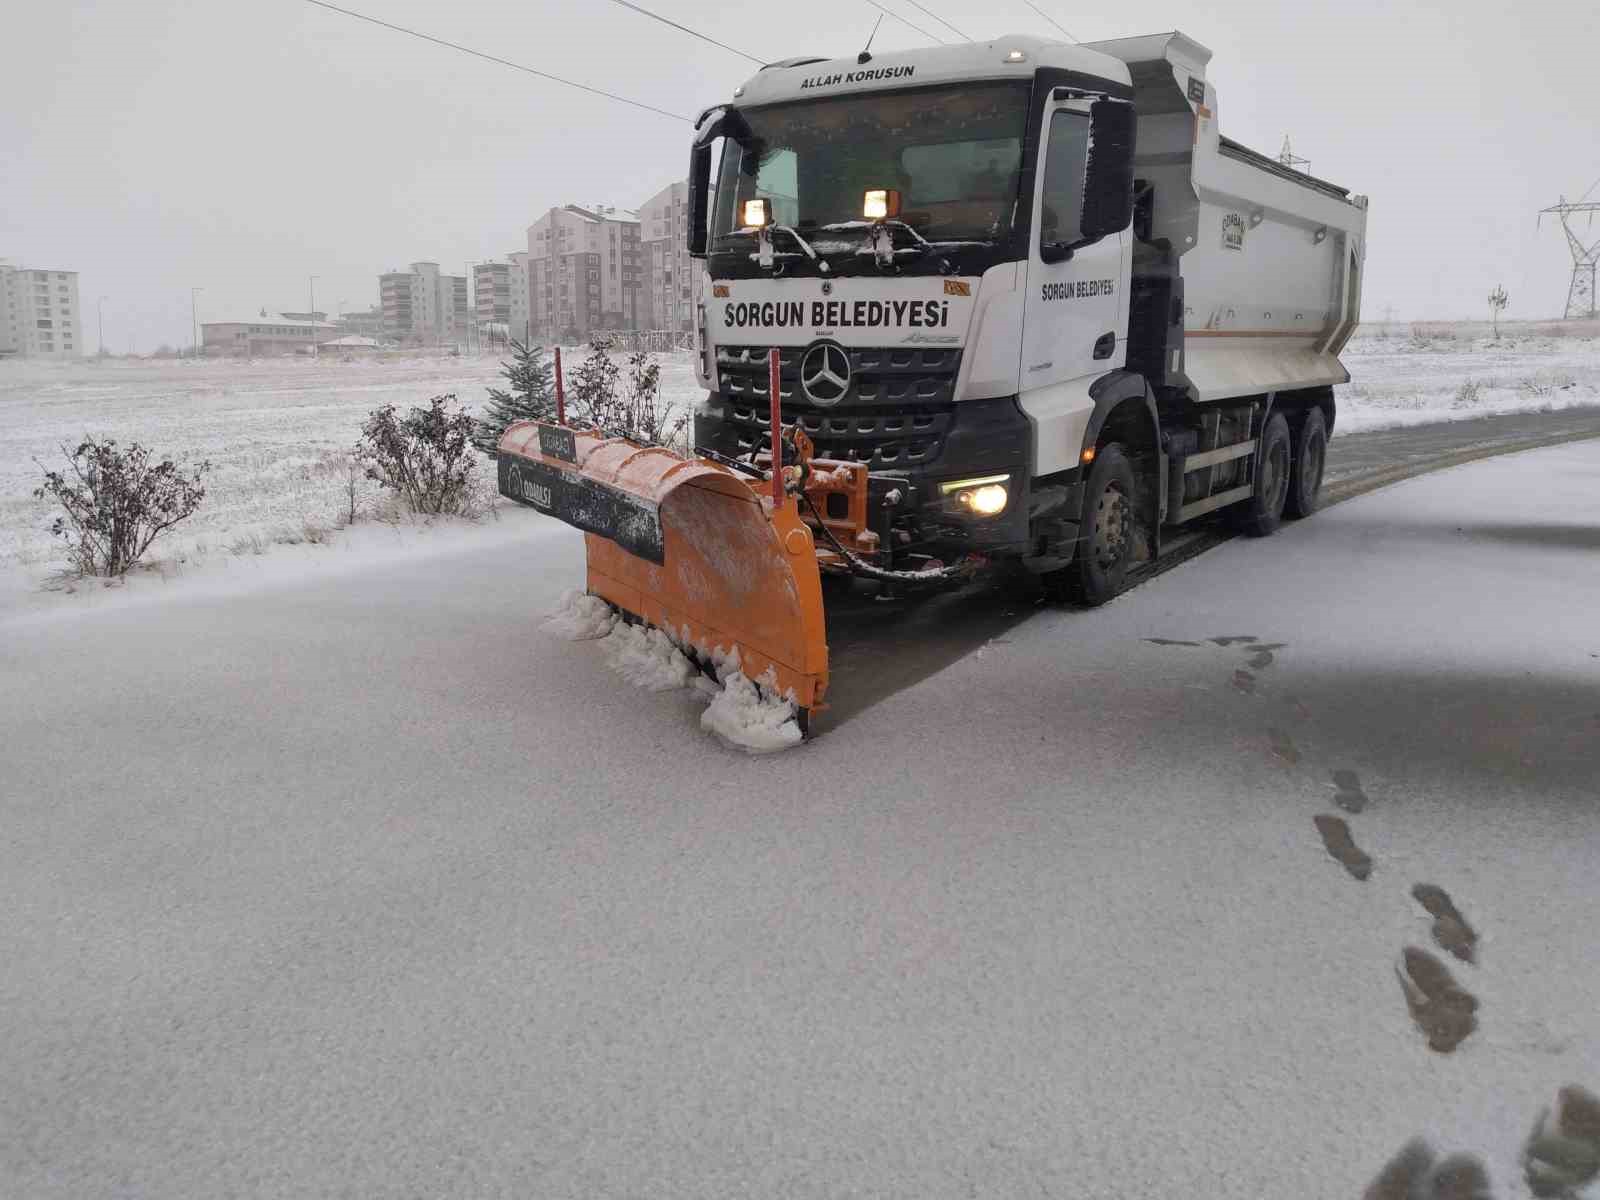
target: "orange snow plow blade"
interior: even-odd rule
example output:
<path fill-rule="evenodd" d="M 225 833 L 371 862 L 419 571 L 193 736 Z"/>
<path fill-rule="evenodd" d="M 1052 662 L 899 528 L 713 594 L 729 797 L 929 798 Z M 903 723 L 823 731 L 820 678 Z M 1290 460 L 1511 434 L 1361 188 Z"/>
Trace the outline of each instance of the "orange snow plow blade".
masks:
<path fill-rule="evenodd" d="M 526 422 L 510 426 L 498 445 L 499 492 L 586 531 L 588 591 L 665 632 L 708 664 L 737 651 L 739 670 L 752 679 L 769 683 L 807 713 L 823 708 L 829 675 L 820 575 L 812 531 L 800 517 L 794 496 L 776 505 L 760 484 L 716 463 L 560 425 Z"/>

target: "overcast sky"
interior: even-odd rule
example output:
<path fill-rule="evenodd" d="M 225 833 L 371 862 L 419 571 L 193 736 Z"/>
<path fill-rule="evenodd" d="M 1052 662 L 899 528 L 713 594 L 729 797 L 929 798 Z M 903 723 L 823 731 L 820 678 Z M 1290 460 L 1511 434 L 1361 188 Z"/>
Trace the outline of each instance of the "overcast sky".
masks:
<path fill-rule="evenodd" d="M 689 127 L 291 0 L 84 0 L 13 6 L 4 21 L 8 51 L 0 77 L 0 255 L 22 265 L 79 270 L 85 313 L 104 295 L 106 343 L 117 352 L 190 339 L 190 287 L 201 287 L 200 319 L 307 305 L 312 274 L 319 308 L 364 308 L 376 302 L 378 272 L 425 258 L 462 273 L 467 262 L 525 248 L 525 227 L 548 207 L 569 202 L 633 207 L 685 170 Z M 1571 267 L 1563 237 L 1548 217 L 1536 231 L 1535 212 L 1600 178 L 1600 9 L 1591 0 L 1510 5 L 1474 0 L 1424 7 L 1370 0 L 1076 4 L 1036 1 L 1082 41 L 1179 29 L 1209 47 L 1223 133 L 1273 154 L 1287 132 L 1314 172 L 1372 197 L 1365 314 L 1369 319 L 1484 317 L 1483 297 L 1499 282 L 1511 293 L 1510 317 L 1559 316 Z M 341 0 L 342 5 L 689 115 L 721 99 L 754 69 L 749 63 L 604 0 L 453 0 Z M 866 0 L 809 0 L 803 5 L 724 0 L 641 0 L 642 4 L 763 59 L 855 53 L 878 13 Z M 1054 31 L 1021 0 L 921 0 L 971 38 Z M 886 18 L 875 49 L 927 44 L 923 35 Z M 908 0 L 882 1 L 927 31 L 956 39 Z"/>

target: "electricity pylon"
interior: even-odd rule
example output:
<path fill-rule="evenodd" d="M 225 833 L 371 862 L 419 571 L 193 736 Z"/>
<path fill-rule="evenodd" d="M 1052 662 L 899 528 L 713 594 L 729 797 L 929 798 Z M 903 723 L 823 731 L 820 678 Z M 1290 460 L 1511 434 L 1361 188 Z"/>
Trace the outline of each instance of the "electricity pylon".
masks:
<path fill-rule="evenodd" d="M 1576 202 L 1566 202 L 1564 195 L 1558 204 L 1539 211 L 1541 216 L 1546 213 L 1556 214 L 1559 218 L 1573 257 L 1573 269 L 1564 317 L 1570 319 L 1586 317 L 1592 319 L 1597 316 L 1597 266 L 1600 262 L 1600 237 L 1586 245 L 1584 240 L 1594 231 L 1594 214 L 1600 211 L 1600 202 L 1587 201 L 1588 191 Z M 1583 237 L 1576 230 L 1577 218 L 1584 213 L 1589 217 Z"/>

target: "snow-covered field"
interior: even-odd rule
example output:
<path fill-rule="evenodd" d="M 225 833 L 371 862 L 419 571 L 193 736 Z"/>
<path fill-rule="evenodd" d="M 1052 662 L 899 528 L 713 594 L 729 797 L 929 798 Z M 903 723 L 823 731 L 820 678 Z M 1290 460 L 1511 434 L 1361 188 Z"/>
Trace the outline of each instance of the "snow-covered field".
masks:
<path fill-rule="evenodd" d="M 1351 384 L 1338 390 L 1338 434 L 1498 415 L 1600 405 L 1600 322 L 1551 323 L 1503 323 L 1498 340 L 1485 325 L 1424 323 L 1362 327 L 1343 356 L 1352 377 Z"/>
<path fill-rule="evenodd" d="M 64 363 L 0 362 L 0 567 L 21 567 L 40 575 L 60 564 L 60 546 L 49 536 L 50 507 L 30 496 L 42 473 L 34 460 L 57 464 L 61 447 L 89 433 L 142 443 L 161 453 L 213 463 L 202 511 L 159 554 L 254 555 L 275 543 L 315 539 L 337 524 L 348 507 L 346 456 L 368 411 L 387 402 L 405 406 L 448 392 L 475 408 L 499 378 L 497 358 L 413 358 L 376 361 L 269 360 L 256 362 L 123 361 Z M 1504 413 L 1600 404 L 1600 325 L 1505 324 L 1497 342 L 1485 326 L 1403 325 L 1363 330 L 1346 354 L 1354 381 L 1340 393 L 1339 433 Z M 697 391 L 688 357 L 680 354 L 663 360 L 663 397 L 686 404 Z M 362 482 L 362 502 L 371 504 L 371 488 Z"/>

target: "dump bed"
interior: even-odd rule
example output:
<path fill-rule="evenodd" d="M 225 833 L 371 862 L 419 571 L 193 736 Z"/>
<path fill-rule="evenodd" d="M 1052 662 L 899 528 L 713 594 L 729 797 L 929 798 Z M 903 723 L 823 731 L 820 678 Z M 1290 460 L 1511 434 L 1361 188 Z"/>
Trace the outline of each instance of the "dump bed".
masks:
<path fill-rule="evenodd" d="M 1201 401 L 1344 382 L 1350 377 L 1337 358 L 1357 324 L 1365 249 L 1366 198 L 1268 158 L 1220 135 L 1217 92 L 1204 78 L 1211 52 L 1178 32 L 1096 43 L 1088 47 L 1128 63 L 1139 113 L 1135 167 L 1143 207 L 1137 219 L 1131 345 L 1142 345 L 1153 360 L 1135 364 L 1168 385 L 1185 386 Z M 1180 296 L 1183 319 L 1181 337 L 1169 313 Z"/>

